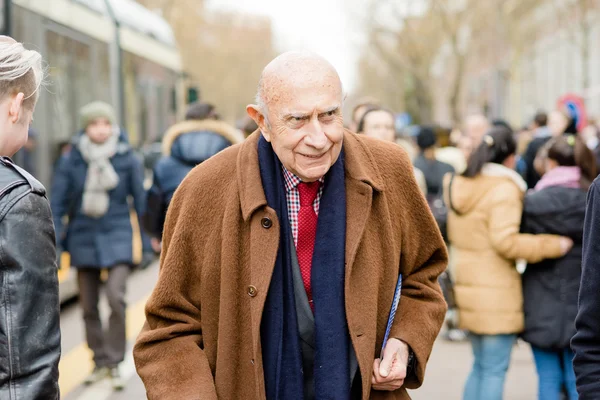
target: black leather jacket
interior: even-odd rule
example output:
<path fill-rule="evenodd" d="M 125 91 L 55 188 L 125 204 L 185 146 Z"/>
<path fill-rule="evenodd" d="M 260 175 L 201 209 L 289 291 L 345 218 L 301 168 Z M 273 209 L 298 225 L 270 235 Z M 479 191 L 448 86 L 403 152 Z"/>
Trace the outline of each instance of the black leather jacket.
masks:
<path fill-rule="evenodd" d="M 58 365 L 60 357 L 60 316 L 54 228 L 49 204 L 44 187 L 28 173 L 16 166 L 7 158 L 0 157 L 0 400 L 53 400 L 59 398 L 58 377 Z"/>

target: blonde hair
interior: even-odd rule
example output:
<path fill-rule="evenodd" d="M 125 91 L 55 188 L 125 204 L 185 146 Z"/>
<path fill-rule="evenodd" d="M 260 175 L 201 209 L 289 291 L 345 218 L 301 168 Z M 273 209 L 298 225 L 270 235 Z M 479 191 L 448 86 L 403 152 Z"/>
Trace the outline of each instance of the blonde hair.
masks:
<path fill-rule="evenodd" d="M 44 79 L 44 73 L 42 65 L 42 57 L 38 52 L 31 50 L 27 50 L 22 44 L 15 41 L 12 38 L 0 36 L 0 99 L 20 93 L 24 93 L 24 99 L 23 106 L 30 111 L 34 108 L 39 96 L 39 89 Z"/>

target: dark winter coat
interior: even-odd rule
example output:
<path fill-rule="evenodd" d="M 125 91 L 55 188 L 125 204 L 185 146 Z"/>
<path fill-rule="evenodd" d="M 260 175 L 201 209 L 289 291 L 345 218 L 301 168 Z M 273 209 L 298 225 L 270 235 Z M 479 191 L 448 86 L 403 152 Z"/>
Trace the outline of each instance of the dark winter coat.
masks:
<path fill-rule="evenodd" d="M 242 134 L 226 123 L 220 121 L 210 120 L 194 121 L 190 120 L 175 125 L 168 130 L 163 140 L 163 156 L 155 165 L 153 175 L 153 184 L 148 193 L 146 214 L 143 219 L 143 226 L 150 235 L 161 238 L 167 208 L 177 187 L 189 172 L 197 165 L 233 144 L 241 143 L 244 139 Z"/>
<path fill-rule="evenodd" d="M 423 172 L 426 181 L 428 197 L 439 197 L 442 195 L 443 179 L 446 174 L 455 172 L 453 167 L 449 164 L 436 160 L 428 160 L 422 153 L 414 160 L 414 166 Z"/>
<path fill-rule="evenodd" d="M 573 363 L 577 380 L 577 387 L 581 400 L 595 400 L 600 398 L 600 267 L 600 179 L 597 178 L 588 193 L 586 214 L 584 228 L 582 262 L 582 276 L 579 294 L 579 303 L 578 312 L 575 324 L 576 333 L 572 340 L 571 346 L 575 354 Z"/>
<path fill-rule="evenodd" d="M 568 347 L 575 332 L 575 319 L 577 312 L 577 300 L 580 282 L 581 272 L 582 241 L 586 201 L 586 192 L 581 189 L 552 186 L 526 195 L 521 230 L 526 233 L 541 234 L 554 234 L 568 237 L 573 240 L 574 246 L 564 257 L 556 259 L 548 259 L 536 264 L 529 264 L 522 277 L 524 296 L 525 330 L 522 337 L 534 346 L 551 350 L 560 350 Z"/>
<path fill-rule="evenodd" d="M 137 215 L 143 215 L 145 206 L 145 192 L 143 186 L 143 167 L 141 161 L 134 153 L 122 134 L 117 152 L 110 160 L 119 178 L 118 186 L 109 192 L 110 204 L 107 213 L 98 219 L 87 216 L 81 211 L 82 199 L 88 166 L 78 148 L 77 139 L 70 153 L 60 158 L 54 177 L 51 195 L 51 203 L 56 231 L 57 245 L 70 253 L 71 265 L 78 267 L 89 267 L 106 268 L 121 264 L 133 264 L 133 235 L 131 221 L 131 208 L 129 200 L 130 195 Z M 64 217 L 68 217 L 68 224 L 64 224 Z"/>

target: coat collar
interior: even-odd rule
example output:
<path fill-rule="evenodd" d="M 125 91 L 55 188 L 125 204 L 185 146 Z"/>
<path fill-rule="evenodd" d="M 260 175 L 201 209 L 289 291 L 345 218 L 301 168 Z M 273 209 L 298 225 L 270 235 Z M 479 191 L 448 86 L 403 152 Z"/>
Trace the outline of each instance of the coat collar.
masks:
<path fill-rule="evenodd" d="M 485 176 L 500 177 L 507 178 L 513 181 L 519 188 L 523 192 L 527 192 L 527 184 L 519 174 L 515 171 L 504 166 L 500 164 L 494 163 L 487 163 L 482 167 L 481 175 Z"/>
<path fill-rule="evenodd" d="M 259 129 L 242 143 L 237 159 L 238 185 L 242 213 L 244 220 L 248 220 L 255 210 L 267 204 L 261 181 L 258 159 L 257 145 L 261 134 Z M 374 158 L 361 137 L 349 131 L 345 131 L 344 136 L 345 172 L 346 180 L 350 179 L 366 183 L 376 191 L 380 192 L 384 190 L 384 183 Z"/>
<path fill-rule="evenodd" d="M 175 140 L 186 133 L 207 131 L 208 132 L 213 132 L 218 134 L 227 140 L 232 144 L 236 144 L 241 143 L 244 139 L 242 134 L 233 127 L 224 122 L 216 120 L 188 120 L 176 124 L 170 127 L 165 134 L 162 141 L 162 151 L 164 156 L 170 156 L 172 147 Z"/>

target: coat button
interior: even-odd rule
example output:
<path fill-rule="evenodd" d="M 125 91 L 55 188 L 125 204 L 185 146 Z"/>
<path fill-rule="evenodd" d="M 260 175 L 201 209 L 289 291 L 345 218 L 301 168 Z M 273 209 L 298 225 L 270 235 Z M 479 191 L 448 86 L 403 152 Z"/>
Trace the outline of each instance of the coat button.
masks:
<path fill-rule="evenodd" d="M 248 289 L 247 292 L 250 297 L 255 297 L 257 294 L 257 288 L 255 286 L 251 285 L 247 287 L 249 288 Z"/>
<path fill-rule="evenodd" d="M 266 229 L 270 229 L 272 226 L 272 221 L 270 218 L 266 217 L 264 217 L 263 219 L 262 217 L 261 223 L 262 227 Z"/>

